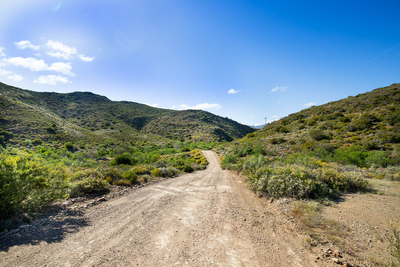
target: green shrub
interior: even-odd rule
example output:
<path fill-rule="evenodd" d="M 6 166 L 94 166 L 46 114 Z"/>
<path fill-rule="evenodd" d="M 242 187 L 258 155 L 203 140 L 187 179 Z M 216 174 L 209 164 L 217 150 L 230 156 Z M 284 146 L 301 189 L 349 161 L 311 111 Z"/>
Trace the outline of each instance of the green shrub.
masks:
<path fill-rule="evenodd" d="M 221 161 L 221 165 L 222 169 L 227 169 L 228 167 L 229 166 L 237 163 L 239 159 L 239 157 L 238 157 L 233 154 L 230 153 L 223 157 L 222 157 Z"/>
<path fill-rule="evenodd" d="M 256 156 L 252 155 L 249 159 L 244 162 L 243 167 L 243 173 L 246 175 L 250 176 L 250 177 L 254 175 L 256 171 L 267 164 L 267 163 L 264 159 L 264 157 L 260 155 Z"/>
<path fill-rule="evenodd" d="M 162 177 L 172 177 L 178 174 L 179 172 L 176 168 L 172 167 L 161 167 L 160 169 L 159 167 L 159 172 L 160 172 Z"/>
<path fill-rule="evenodd" d="M 345 117 L 341 117 L 340 120 L 342 122 L 346 123 L 351 121 L 351 118 L 347 116 L 343 116 Z"/>
<path fill-rule="evenodd" d="M 121 186 L 131 186 L 131 182 L 130 182 L 122 179 L 117 182 L 116 181 L 116 185 Z"/>
<path fill-rule="evenodd" d="M 122 174 L 122 178 L 125 180 L 130 182 L 131 183 L 135 183 L 137 180 L 137 176 L 138 178 L 137 174 L 130 170 L 128 171 L 127 171 Z"/>
<path fill-rule="evenodd" d="M 400 110 L 398 110 L 394 112 L 388 114 L 385 119 L 388 123 L 388 124 L 392 126 L 400 121 Z"/>
<path fill-rule="evenodd" d="M 128 165 L 133 165 L 135 164 L 135 160 L 129 155 L 125 154 L 122 154 L 117 156 L 111 161 L 110 166 L 123 165 L 121 164 Z"/>
<path fill-rule="evenodd" d="M 131 171 L 137 175 L 150 174 L 151 174 L 151 172 L 154 168 L 153 166 L 145 164 L 137 166 L 136 166 L 131 169 Z"/>
<path fill-rule="evenodd" d="M 345 165 L 348 164 L 355 165 L 359 167 L 365 167 L 365 159 L 367 158 L 368 154 L 361 146 L 356 145 L 354 146 L 348 147 L 344 147 L 337 150 L 333 159 L 333 160 Z"/>
<path fill-rule="evenodd" d="M 151 171 L 151 175 L 155 177 L 161 177 L 162 175 L 162 174 L 158 168 L 156 168 Z"/>
<path fill-rule="evenodd" d="M 89 176 L 72 184 L 71 187 L 70 192 L 70 196 L 73 197 L 81 196 L 86 194 L 95 193 L 106 193 L 110 191 L 108 182 L 104 179 L 97 177 L 93 176 Z"/>
<path fill-rule="evenodd" d="M 289 131 L 287 127 L 283 126 L 279 125 L 281 126 L 277 126 L 275 129 L 276 132 L 279 133 L 288 133 Z"/>
<path fill-rule="evenodd" d="M 395 133 L 385 132 L 383 131 L 378 133 L 378 136 L 382 144 L 391 143 L 400 143 L 400 135 L 399 133 Z"/>
<path fill-rule="evenodd" d="M 363 143 L 362 141 L 362 146 L 367 150 L 375 150 L 379 149 L 379 147 L 377 143 L 373 141 L 364 141 Z"/>
<path fill-rule="evenodd" d="M 318 122 L 319 118 L 318 116 L 315 116 L 310 119 L 309 120 L 307 124 L 309 126 L 313 126 Z"/>
<path fill-rule="evenodd" d="M 264 167 L 259 169 L 260 175 L 256 175 L 250 180 L 249 185 L 251 189 L 264 192 L 268 195 L 276 198 L 283 197 L 291 197 L 299 199 L 309 198 L 320 199 L 318 198 L 334 197 L 341 192 L 356 190 L 363 190 L 368 186 L 368 181 L 364 180 L 361 174 L 357 172 L 348 172 L 330 167 L 311 168 L 306 166 L 293 165 L 275 166 Z"/>
<path fill-rule="evenodd" d="M 122 178 L 122 173 L 119 169 L 115 168 L 107 167 L 100 167 L 96 169 L 102 176 L 100 176 L 104 179 L 108 177 L 111 177 L 113 181 L 117 181 Z"/>
<path fill-rule="evenodd" d="M 190 173 L 194 172 L 194 168 L 190 165 L 188 165 L 188 164 L 184 166 L 183 171 L 186 173 Z"/>
<path fill-rule="evenodd" d="M 376 151 L 378 152 L 373 152 L 368 155 L 365 160 L 366 166 L 377 165 L 382 167 L 385 168 L 389 165 L 390 161 L 390 159 L 388 153 L 383 151 Z"/>
<path fill-rule="evenodd" d="M 324 139 L 329 139 L 330 137 L 323 131 L 319 129 L 314 129 L 309 132 L 310 137 L 316 141 L 320 141 Z"/>
<path fill-rule="evenodd" d="M 0 154 L 0 213 L 0 217 L 32 209 L 36 209 L 53 201 L 60 198 L 66 197 L 66 190 L 69 177 L 66 167 L 62 164 L 53 165 L 48 163 L 37 155 L 20 152 L 16 155 L 11 155 L 6 150 Z"/>
<path fill-rule="evenodd" d="M 66 142 L 65 145 L 64 145 L 67 150 L 73 150 L 74 149 L 74 145 L 70 142 Z"/>
<path fill-rule="evenodd" d="M 32 142 L 33 145 L 41 145 L 43 143 L 42 140 L 38 139 L 34 139 Z"/>
<path fill-rule="evenodd" d="M 269 141 L 270 144 L 280 144 L 285 142 L 286 140 L 284 138 L 280 137 L 278 138 L 271 138 Z"/>

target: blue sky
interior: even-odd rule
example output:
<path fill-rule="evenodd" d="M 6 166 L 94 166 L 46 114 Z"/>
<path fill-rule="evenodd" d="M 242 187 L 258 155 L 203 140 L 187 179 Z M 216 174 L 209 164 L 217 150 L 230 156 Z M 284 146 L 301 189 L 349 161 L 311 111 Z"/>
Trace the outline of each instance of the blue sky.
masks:
<path fill-rule="evenodd" d="M 0 12 L 0 82 L 30 90 L 60 92 L 89 91 L 106 96 L 113 100 L 126 100 L 171 109 L 199 108 L 250 125 L 263 123 L 266 116 L 271 121 L 303 109 L 311 105 L 318 105 L 400 82 L 400 1 L 294 1 L 174 0 L 68 0 L 62 1 L 44 0 L 36 1 L 16 0 L 3 2 Z"/>

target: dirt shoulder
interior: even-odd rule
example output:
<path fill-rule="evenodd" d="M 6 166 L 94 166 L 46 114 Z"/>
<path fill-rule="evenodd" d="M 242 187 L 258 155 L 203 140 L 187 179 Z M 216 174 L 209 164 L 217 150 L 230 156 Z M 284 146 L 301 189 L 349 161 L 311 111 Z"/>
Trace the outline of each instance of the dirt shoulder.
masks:
<path fill-rule="evenodd" d="M 82 210 L 63 209 L 47 222 L 41 223 L 34 222 L 18 232 L 0 240 L 0 266 L 7 266 L 164 266 L 177 266 L 181 265 L 198 266 L 322 266 L 315 262 L 315 256 L 304 247 L 304 237 L 298 234 L 288 219 L 276 207 L 265 200 L 256 198 L 241 180 L 230 172 L 221 170 L 218 162 L 218 158 L 213 152 L 205 151 L 204 154 L 210 163 L 206 170 L 162 181 L 155 184 L 133 190 L 125 195 L 99 203 Z"/>

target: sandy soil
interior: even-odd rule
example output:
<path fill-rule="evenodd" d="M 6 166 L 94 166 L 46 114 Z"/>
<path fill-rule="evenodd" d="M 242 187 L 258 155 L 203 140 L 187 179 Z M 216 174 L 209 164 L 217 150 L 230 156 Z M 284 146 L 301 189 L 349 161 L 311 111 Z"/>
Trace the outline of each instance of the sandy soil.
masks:
<path fill-rule="evenodd" d="M 389 230 L 388 222 L 400 222 L 400 197 L 393 195 L 361 194 L 345 194 L 335 206 L 324 208 L 324 217 L 341 223 L 346 228 L 346 235 L 341 243 L 343 243 L 330 246 L 342 251 L 346 259 L 355 264 L 365 264 L 368 266 L 381 266 L 395 260 L 390 255 L 387 250 L 388 240 L 384 238 L 386 233 L 392 234 Z M 378 239 L 377 233 L 384 239 Z"/>
<path fill-rule="evenodd" d="M 264 199 L 260 199 L 247 189 L 245 183 L 230 172 L 221 170 L 217 155 L 205 150 L 204 154 L 210 163 L 206 170 L 162 181 L 155 184 L 133 190 L 125 195 L 87 207 L 82 210 L 63 210 L 48 223 L 26 226 L 27 230 L 21 231 L 0 240 L 0 266 L 6 266 L 204 266 L 325 266 L 315 261 L 315 254 L 305 247 L 304 236 L 299 235 L 290 225 L 287 218 Z"/>

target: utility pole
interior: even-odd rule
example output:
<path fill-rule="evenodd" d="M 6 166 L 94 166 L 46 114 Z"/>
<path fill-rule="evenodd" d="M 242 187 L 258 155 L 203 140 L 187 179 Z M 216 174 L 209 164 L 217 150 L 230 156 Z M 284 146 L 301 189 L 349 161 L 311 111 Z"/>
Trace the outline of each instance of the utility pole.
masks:
<path fill-rule="evenodd" d="M 267 123 L 267 117 L 265 117 L 265 126 Z"/>

